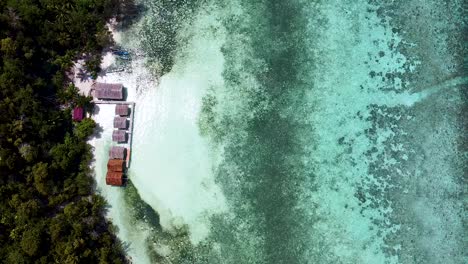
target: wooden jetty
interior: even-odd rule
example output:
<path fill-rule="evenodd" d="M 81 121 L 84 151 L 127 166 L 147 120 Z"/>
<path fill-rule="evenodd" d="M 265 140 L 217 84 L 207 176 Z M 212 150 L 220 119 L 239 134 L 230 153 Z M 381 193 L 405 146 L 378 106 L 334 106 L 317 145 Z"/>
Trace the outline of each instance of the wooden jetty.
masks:
<path fill-rule="evenodd" d="M 135 103 L 133 102 L 130 104 L 132 105 L 130 115 L 130 120 L 128 130 L 129 136 L 129 140 L 128 144 L 129 146 L 127 150 L 127 168 L 131 167 L 130 166 L 131 156 L 131 152 L 133 135 L 134 119 L 135 107 Z"/>

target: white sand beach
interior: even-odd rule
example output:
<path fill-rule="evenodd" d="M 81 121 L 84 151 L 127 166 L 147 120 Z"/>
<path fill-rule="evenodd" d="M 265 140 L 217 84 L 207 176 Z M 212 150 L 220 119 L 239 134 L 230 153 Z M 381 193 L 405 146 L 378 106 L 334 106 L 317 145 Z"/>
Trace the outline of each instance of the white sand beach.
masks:
<path fill-rule="evenodd" d="M 95 82 L 112 83 L 122 83 L 126 91 L 126 101 L 136 102 L 131 166 L 127 174 L 142 200 L 150 206 L 159 216 L 159 223 L 164 231 L 175 234 L 181 230 L 187 230 L 191 242 L 195 244 L 207 237 L 210 229 L 209 218 L 213 213 L 226 211 L 223 194 L 212 178 L 213 157 L 206 142 L 199 133 L 198 116 L 201 106 L 201 100 L 210 82 L 219 82 L 222 61 L 217 56 L 213 68 L 197 64 L 189 68 L 180 67 L 186 62 L 176 63 L 173 71 L 159 80 L 148 71 L 145 62 L 145 57 L 136 55 L 140 51 L 124 46 L 133 55 L 131 60 L 127 62 L 131 71 L 105 72 L 116 60 L 116 56 L 111 53 L 103 53 L 102 72 Z M 128 204 L 127 188 L 109 186 L 105 184 L 106 167 L 109 148 L 117 143 L 111 141 L 115 104 L 96 104 L 92 118 L 97 122 L 96 134 L 88 141 L 94 148 L 94 161 L 95 177 L 98 192 L 103 195 L 109 205 L 107 216 L 118 229 L 117 236 L 128 246 L 127 253 L 135 263 L 150 263 L 148 251 L 148 239 L 154 238 L 154 226 L 147 224 L 145 219 L 135 219 L 132 213 L 133 208 Z M 88 94 L 93 82 L 88 80 L 82 81 L 75 78 L 75 84 L 82 94 Z M 192 58 L 200 63 L 203 57 L 218 52 L 218 47 L 213 45 L 213 50 L 204 51 Z M 157 247 L 175 250 L 172 246 L 165 245 L 163 241 L 157 241 Z M 122 36 L 115 33 L 117 45 Z M 213 76 L 214 69 L 217 74 Z"/>

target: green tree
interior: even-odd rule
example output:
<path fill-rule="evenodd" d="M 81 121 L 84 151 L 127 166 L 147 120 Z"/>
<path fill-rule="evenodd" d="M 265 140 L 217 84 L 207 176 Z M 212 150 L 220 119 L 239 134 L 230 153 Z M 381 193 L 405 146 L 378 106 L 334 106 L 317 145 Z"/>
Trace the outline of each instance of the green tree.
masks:
<path fill-rule="evenodd" d="M 16 46 L 14 41 L 9 37 L 8 37 L 1 40 L 0 41 L 0 49 L 5 55 L 9 56 L 13 56 L 16 52 L 17 47 Z"/>
<path fill-rule="evenodd" d="M 43 162 L 39 162 L 33 166 L 32 173 L 34 181 L 34 185 L 38 192 L 42 194 L 42 195 L 46 195 L 49 193 L 50 189 L 50 184 L 48 176 L 48 164 L 47 164 Z"/>
<path fill-rule="evenodd" d="M 93 132 L 96 125 L 95 121 L 93 119 L 89 118 L 85 118 L 80 122 L 76 124 L 74 131 L 74 135 L 80 140 L 84 140 L 90 136 Z"/>
<path fill-rule="evenodd" d="M 8 254 L 5 260 L 5 263 L 10 264 L 20 264 L 27 263 L 27 258 L 26 258 L 21 250 L 22 249 L 13 248 L 12 249 L 8 251 Z"/>
<path fill-rule="evenodd" d="M 21 247 L 24 252 L 29 256 L 33 256 L 37 255 L 41 242 L 41 232 L 42 234 L 40 227 L 34 226 L 29 226 L 23 233 L 21 241 Z"/>

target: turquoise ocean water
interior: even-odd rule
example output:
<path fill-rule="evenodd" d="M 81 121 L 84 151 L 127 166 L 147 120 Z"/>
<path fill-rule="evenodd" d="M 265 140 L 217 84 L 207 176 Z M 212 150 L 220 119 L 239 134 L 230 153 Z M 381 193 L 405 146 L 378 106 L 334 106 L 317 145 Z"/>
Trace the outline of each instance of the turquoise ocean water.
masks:
<path fill-rule="evenodd" d="M 138 93 L 132 166 L 130 172 L 131 184 L 123 192 L 125 220 L 115 224 L 129 234 L 124 240 L 135 263 L 370 263 L 467 263 L 466 240 L 466 190 L 467 162 L 466 104 L 467 100 L 466 47 L 466 7 L 462 1 L 409 0 L 405 1 L 296 0 L 282 1 L 210 0 L 196 1 L 141 0 L 142 18 L 122 34 L 122 45 L 137 55 L 144 65 L 133 69 L 134 74 L 145 71 Z"/>

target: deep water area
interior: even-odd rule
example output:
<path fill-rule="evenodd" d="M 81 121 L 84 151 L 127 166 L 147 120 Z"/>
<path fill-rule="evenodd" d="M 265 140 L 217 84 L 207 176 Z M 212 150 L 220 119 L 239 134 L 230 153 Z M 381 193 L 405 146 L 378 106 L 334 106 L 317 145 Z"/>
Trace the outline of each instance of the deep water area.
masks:
<path fill-rule="evenodd" d="M 123 32 L 121 45 L 138 55 L 133 69 L 138 93 L 132 166 L 130 170 L 130 186 L 119 191 L 122 198 L 109 205 L 125 208 L 125 216 L 115 223 L 121 230 L 135 235 L 122 236 L 135 263 L 299 263 L 328 264 L 431 263 L 460 264 L 468 262 L 466 247 L 466 183 L 468 168 L 466 34 L 467 30 L 466 3 L 457 0 L 359 1 L 270 0 L 192 1 L 142 0 L 142 20 Z"/>

